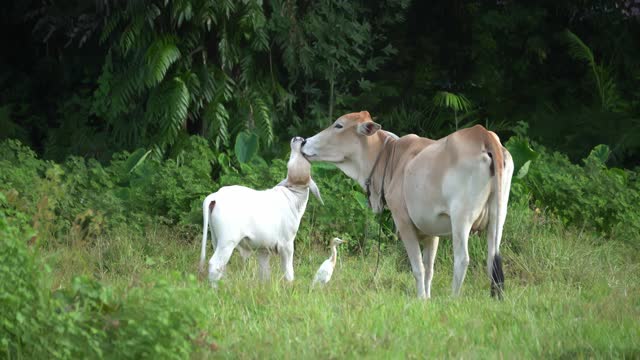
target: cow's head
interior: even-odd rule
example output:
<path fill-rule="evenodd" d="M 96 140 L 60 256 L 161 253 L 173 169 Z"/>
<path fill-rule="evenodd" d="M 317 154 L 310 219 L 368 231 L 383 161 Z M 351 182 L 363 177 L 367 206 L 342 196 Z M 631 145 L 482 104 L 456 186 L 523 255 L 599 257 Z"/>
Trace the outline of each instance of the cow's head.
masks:
<path fill-rule="evenodd" d="M 366 111 L 360 112 L 347 114 L 340 117 L 330 126 L 317 134 L 305 140 L 302 147 L 302 152 L 305 157 L 312 161 L 324 161 L 338 164 L 351 161 L 362 158 L 363 154 L 366 148 L 367 138 L 377 132 L 382 126 L 372 121 L 370 114 Z"/>

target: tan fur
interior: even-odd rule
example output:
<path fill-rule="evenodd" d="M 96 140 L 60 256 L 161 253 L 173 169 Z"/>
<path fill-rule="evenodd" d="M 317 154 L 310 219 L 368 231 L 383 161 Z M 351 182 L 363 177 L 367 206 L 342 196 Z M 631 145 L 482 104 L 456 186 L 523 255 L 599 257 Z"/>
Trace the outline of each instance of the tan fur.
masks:
<path fill-rule="evenodd" d="M 438 140 L 434 140 L 414 135 L 406 135 L 396 140 L 383 130 L 367 131 L 380 125 L 363 126 L 368 122 L 372 122 L 370 114 L 366 111 L 343 115 L 331 126 L 307 140 L 302 152 L 310 159 L 331 162 L 365 187 L 370 174 L 371 205 L 374 212 L 381 212 L 384 206 L 380 198 L 384 178 L 384 197 L 408 253 L 418 286 L 418 296 L 429 297 L 433 263 L 438 244 L 438 236 L 453 233 L 455 258 L 453 293 L 458 294 L 465 275 L 468 262 L 467 242 L 469 231 L 484 229 L 491 225 L 488 237 L 498 234 L 491 241 L 488 261 L 492 259 L 499 246 L 506 207 L 501 198 L 508 199 L 508 190 L 513 167 L 511 157 L 501 145 L 498 136 L 479 125 L 458 131 Z M 425 245 L 425 255 L 421 257 L 419 244 Z M 507 157 L 509 161 L 509 173 L 504 174 Z M 503 186 L 502 178 L 509 175 Z M 337 123 L 344 127 L 336 128 Z"/>
<path fill-rule="evenodd" d="M 294 186 L 307 186 L 311 179 L 311 168 L 310 163 L 300 152 L 300 143 L 292 144 L 291 154 L 287 166 L 288 170 L 287 175 L 287 185 Z"/>

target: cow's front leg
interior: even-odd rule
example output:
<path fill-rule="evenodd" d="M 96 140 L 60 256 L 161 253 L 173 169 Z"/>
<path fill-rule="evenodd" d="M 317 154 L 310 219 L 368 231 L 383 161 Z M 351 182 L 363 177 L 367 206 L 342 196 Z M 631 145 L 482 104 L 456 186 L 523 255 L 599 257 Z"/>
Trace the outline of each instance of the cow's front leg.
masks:
<path fill-rule="evenodd" d="M 408 255 L 411 265 L 413 274 L 416 282 L 417 294 L 418 298 L 422 299 L 426 299 L 427 297 L 425 290 L 425 271 L 422 259 L 422 255 L 420 249 L 419 238 L 416 230 L 412 223 L 406 222 L 394 216 L 395 223 Z"/>
<path fill-rule="evenodd" d="M 293 240 L 286 245 L 278 249 L 281 259 L 281 264 L 285 279 L 290 282 L 294 280 L 293 259 L 294 247 Z"/>

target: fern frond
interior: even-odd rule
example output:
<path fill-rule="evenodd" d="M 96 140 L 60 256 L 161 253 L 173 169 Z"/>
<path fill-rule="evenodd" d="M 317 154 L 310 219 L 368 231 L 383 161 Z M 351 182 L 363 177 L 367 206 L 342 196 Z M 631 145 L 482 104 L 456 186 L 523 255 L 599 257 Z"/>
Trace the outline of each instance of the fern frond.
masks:
<path fill-rule="evenodd" d="M 116 12 L 111 15 L 106 21 L 104 27 L 103 25 L 102 33 L 99 40 L 99 44 L 104 44 L 105 42 L 111 35 L 121 22 L 122 18 L 122 12 Z"/>
<path fill-rule="evenodd" d="M 249 54 L 243 57 L 240 62 L 240 84 L 244 86 L 248 86 L 255 78 L 255 73 L 254 71 L 256 68 L 253 56 Z"/>
<path fill-rule="evenodd" d="M 159 137 L 157 143 L 165 145 L 168 144 L 173 144 L 185 122 L 187 119 L 190 102 L 190 94 L 184 81 L 178 77 L 166 81 L 152 92 L 147 103 L 147 118 L 150 123 L 154 122 L 158 123 L 160 130 Z"/>
<path fill-rule="evenodd" d="M 228 129 L 229 114 L 224 104 L 217 102 L 210 102 L 205 109 L 203 120 L 209 125 L 210 133 L 214 138 L 214 142 L 219 149 L 221 143 L 225 146 L 229 146 L 230 142 L 229 130 Z"/>
<path fill-rule="evenodd" d="M 266 141 L 267 145 L 271 145 L 274 139 L 273 127 L 273 123 L 270 110 L 265 101 L 260 97 L 259 97 L 254 100 L 256 114 L 255 119 L 258 120 L 256 124 L 260 130 L 261 133 Z"/>
<path fill-rule="evenodd" d="M 590 68 L 596 85 L 596 89 L 602 108 L 607 108 L 610 106 L 609 95 L 615 93 L 610 86 L 607 75 L 603 70 L 604 68 L 596 64 L 594 55 L 590 48 L 575 34 L 569 30 L 565 30 L 565 36 L 568 46 L 568 51 L 571 57 L 577 60 L 585 62 Z"/>
<path fill-rule="evenodd" d="M 208 31 L 212 31 L 211 30 L 212 25 L 217 25 L 218 23 L 216 15 L 215 8 L 213 3 L 209 1 L 205 1 L 201 3 L 201 7 L 195 10 L 195 13 L 199 15 L 199 19 L 197 23 Z"/>
<path fill-rule="evenodd" d="M 173 36 L 163 36 L 156 39 L 149 47 L 146 52 L 145 57 L 147 66 L 145 84 L 150 88 L 160 83 L 164 78 L 170 66 L 180 59 L 181 53 L 176 44 L 178 40 Z"/>
<path fill-rule="evenodd" d="M 450 92 L 444 91 L 437 91 L 433 98 L 433 102 L 434 106 L 438 107 L 447 108 L 451 109 L 457 112 L 467 112 L 471 107 L 471 103 L 464 95 L 460 94 L 455 94 Z"/>
<path fill-rule="evenodd" d="M 568 45 L 569 49 L 569 53 L 574 59 L 586 62 L 590 67 L 595 67 L 595 61 L 593 53 L 589 47 L 575 34 L 569 30 L 565 30 L 565 39 Z"/>
<path fill-rule="evenodd" d="M 218 7 L 219 12 L 224 14 L 226 19 L 230 19 L 231 15 L 235 10 L 235 0 L 222 0 L 215 2 Z"/>
<path fill-rule="evenodd" d="M 126 110 L 129 105 L 135 97 L 141 93 L 144 86 L 144 72 L 139 70 L 139 63 L 136 61 L 132 61 L 131 63 L 122 73 L 118 75 L 113 87 L 113 102 L 116 109 Z"/>
<path fill-rule="evenodd" d="M 224 100 L 226 101 L 230 101 L 233 97 L 234 91 L 236 84 L 234 80 L 229 76 L 225 73 L 223 71 L 223 77 L 224 75 L 223 82 L 224 80 L 222 92 Z"/>
<path fill-rule="evenodd" d="M 251 47 L 253 50 L 260 51 L 265 51 L 269 49 L 269 42 L 267 32 L 262 29 L 258 29 L 253 36 L 251 43 Z"/>
<path fill-rule="evenodd" d="M 171 14 L 171 21 L 179 27 L 181 27 L 184 21 L 190 21 L 193 16 L 193 10 L 191 0 L 178 0 L 173 2 Z"/>

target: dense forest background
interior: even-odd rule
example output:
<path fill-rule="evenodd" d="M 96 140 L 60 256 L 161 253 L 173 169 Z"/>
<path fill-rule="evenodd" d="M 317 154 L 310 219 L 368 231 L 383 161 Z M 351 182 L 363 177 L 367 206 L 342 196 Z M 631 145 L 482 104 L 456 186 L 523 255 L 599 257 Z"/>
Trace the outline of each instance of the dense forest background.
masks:
<path fill-rule="evenodd" d="M 583 358 L 639 358 L 640 266 L 640 0 L 432 1 L 267 0 L 4 0 L 0 23 L 3 50 L 0 59 L 0 358 L 122 359 L 157 358 L 425 358 Z M 314 163 L 311 170 L 325 203 L 310 199 L 295 239 L 295 282 L 284 285 L 277 270 L 269 283 L 258 282 L 255 258 L 245 262 L 233 256 L 220 288 L 213 290 L 197 272 L 203 221 L 202 199 L 222 186 L 239 184 L 258 189 L 271 188 L 285 177 L 290 137 L 313 135 L 343 113 L 367 109 L 384 128 L 402 136 L 410 132 L 435 139 L 476 123 L 497 132 L 514 159 L 515 167 L 501 249 L 506 277 L 505 302 L 489 300 L 485 233 L 472 234 L 469 241 L 470 264 L 462 300 L 449 297 L 454 255 L 449 237 L 441 238 L 430 302 L 414 301 L 415 285 L 406 254 L 388 212 L 377 218 L 368 208 L 363 189 L 331 164 Z M 330 285 L 312 292 L 308 284 L 329 253 L 326 245 L 335 235 L 345 240 Z"/>
<path fill-rule="evenodd" d="M 630 168 L 638 165 L 640 143 L 640 5 L 637 1 L 419 1 L 398 0 L 376 1 L 216 1 L 194 0 L 140 1 L 105 0 L 87 1 L 24 1 L 6 1 L 0 22 L 0 32 L 5 50 L 0 62 L 0 138 L 17 138 L 45 158 L 60 161 L 70 154 L 95 158 L 104 163 L 120 150 L 150 149 L 156 158 L 174 158 L 180 155 L 190 135 L 204 136 L 217 153 L 257 155 L 265 159 L 281 156 L 287 149 L 284 141 L 295 135 L 309 136 L 343 113 L 367 109 L 386 128 L 399 134 L 414 133 L 435 139 L 468 124 L 481 123 L 505 137 L 524 133 L 536 142 L 564 152 L 574 161 L 586 156 L 595 145 L 606 144 L 612 149 L 608 164 Z"/>

